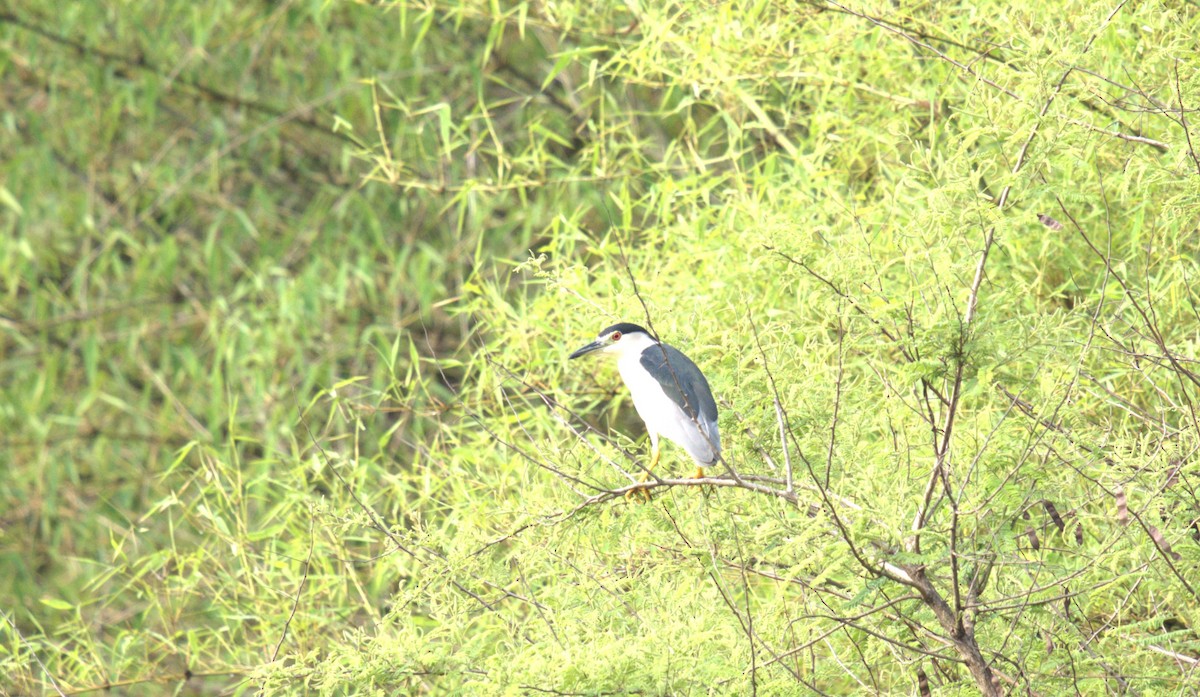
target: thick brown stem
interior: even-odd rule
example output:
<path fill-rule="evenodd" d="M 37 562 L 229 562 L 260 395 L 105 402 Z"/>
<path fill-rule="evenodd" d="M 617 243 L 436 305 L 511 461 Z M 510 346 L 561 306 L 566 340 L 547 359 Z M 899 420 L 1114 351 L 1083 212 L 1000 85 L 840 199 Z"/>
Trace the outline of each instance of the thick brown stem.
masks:
<path fill-rule="evenodd" d="M 921 567 L 906 569 L 912 580 L 912 585 L 921 596 L 926 605 L 932 609 L 940 624 L 951 640 L 956 650 L 967 666 L 981 693 L 989 697 L 1002 697 L 1003 693 L 990 666 L 984 657 L 975 638 L 973 628 L 965 625 L 941 595 L 935 589 Z"/>

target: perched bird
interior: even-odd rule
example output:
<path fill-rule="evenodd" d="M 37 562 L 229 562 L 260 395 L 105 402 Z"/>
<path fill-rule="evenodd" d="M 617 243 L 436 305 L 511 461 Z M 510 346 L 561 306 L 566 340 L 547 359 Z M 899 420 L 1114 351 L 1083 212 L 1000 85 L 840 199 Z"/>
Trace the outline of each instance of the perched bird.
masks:
<path fill-rule="evenodd" d="M 572 353 L 570 360 L 595 352 L 615 355 L 620 374 L 631 393 L 636 411 L 644 422 L 651 442 L 651 462 L 641 481 L 647 481 L 660 456 L 659 440 L 661 436 L 684 448 L 697 464 L 693 478 L 704 478 L 703 467 L 711 466 L 719 459 L 721 450 L 716 405 L 708 382 L 696 364 L 677 349 L 660 341 L 641 326 L 628 323 L 619 323 L 602 330 L 596 340 Z"/>

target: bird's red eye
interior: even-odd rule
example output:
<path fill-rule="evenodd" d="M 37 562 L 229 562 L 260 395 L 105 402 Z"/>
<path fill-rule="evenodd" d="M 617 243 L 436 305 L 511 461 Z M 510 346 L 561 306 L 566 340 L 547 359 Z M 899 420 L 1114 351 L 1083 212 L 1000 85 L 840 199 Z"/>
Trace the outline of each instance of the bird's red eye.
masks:
<path fill-rule="evenodd" d="M 611 340 L 615 342 L 616 341 L 620 340 L 622 336 L 621 332 L 617 331 L 618 332 L 614 332 L 611 336 Z"/>

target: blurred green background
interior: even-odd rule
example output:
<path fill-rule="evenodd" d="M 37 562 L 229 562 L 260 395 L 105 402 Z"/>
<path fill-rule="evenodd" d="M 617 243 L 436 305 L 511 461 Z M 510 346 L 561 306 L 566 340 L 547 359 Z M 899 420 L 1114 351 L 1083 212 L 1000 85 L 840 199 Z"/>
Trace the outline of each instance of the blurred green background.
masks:
<path fill-rule="evenodd" d="M 886 562 L 924 571 L 976 640 L 1003 690 L 1031 694 L 1194 694 L 1200 687 L 1198 496 L 1200 308 L 1200 8 L 1196 3 L 460 2 L 0 3 L 0 694 L 973 694 L 980 689 L 927 598 L 873 570 Z M 648 324 L 699 362 L 717 394 L 727 458 L 737 470 L 779 487 L 792 461 L 796 500 L 737 488 L 660 487 L 646 507 L 604 492 L 628 484 L 646 447 L 615 369 L 565 360 L 603 326 L 622 320 Z M 923 549 L 909 549 L 913 514 L 938 482 Z M 690 471 L 681 450 L 666 448 L 664 475 Z"/>

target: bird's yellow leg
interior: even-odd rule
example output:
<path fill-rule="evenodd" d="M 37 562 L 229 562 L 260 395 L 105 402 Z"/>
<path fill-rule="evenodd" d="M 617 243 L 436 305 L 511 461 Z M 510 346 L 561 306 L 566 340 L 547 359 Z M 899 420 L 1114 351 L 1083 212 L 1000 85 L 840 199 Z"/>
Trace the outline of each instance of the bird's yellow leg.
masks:
<path fill-rule="evenodd" d="M 652 450 L 651 461 L 645 471 L 640 478 L 640 482 L 645 482 L 650 479 L 652 470 L 658 463 L 660 456 L 660 449 L 658 443 L 653 443 Z M 645 503 L 649 502 L 651 497 L 647 488 L 638 488 L 632 489 L 625 494 L 626 498 L 631 500 L 640 499 Z"/>
<path fill-rule="evenodd" d="M 709 476 L 702 467 L 697 466 L 693 474 L 688 478 L 693 479 L 703 479 Z M 713 488 L 711 485 L 703 485 L 698 487 L 702 492 L 706 498 L 710 495 Z"/>

